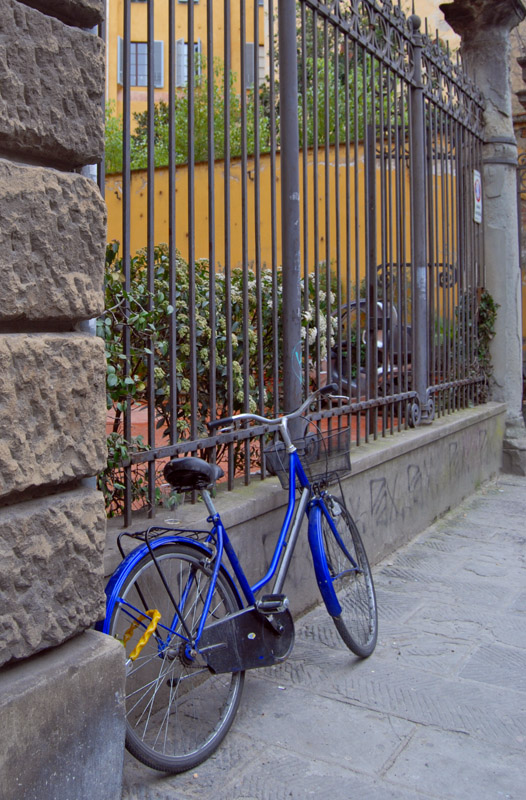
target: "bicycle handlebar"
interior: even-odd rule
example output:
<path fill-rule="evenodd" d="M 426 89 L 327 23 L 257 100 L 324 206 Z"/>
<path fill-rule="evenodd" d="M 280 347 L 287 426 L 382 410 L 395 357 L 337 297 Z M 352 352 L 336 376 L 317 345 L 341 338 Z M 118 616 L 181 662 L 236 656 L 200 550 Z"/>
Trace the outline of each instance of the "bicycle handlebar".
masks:
<path fill-rule="evenodd" d="M 314 392 L 294 411 L 275 418 L 267 418 L 260 415 L 247 412 L 228 417 L 217 419 L 207 423 L 208 428 L 211 431 L 219 427 L 227 427 L 232 425 L 236 425 L 245 421 L 254 421 L 273 426 L 283 425 L 285 420 L 297 418 L 310 406 L 316 397 L 331 394 L 338 388 L 336 384 L 332 383 L 320 388 Z M 348 399 L 350 398 L 338 395 L 335 399 Z"/>

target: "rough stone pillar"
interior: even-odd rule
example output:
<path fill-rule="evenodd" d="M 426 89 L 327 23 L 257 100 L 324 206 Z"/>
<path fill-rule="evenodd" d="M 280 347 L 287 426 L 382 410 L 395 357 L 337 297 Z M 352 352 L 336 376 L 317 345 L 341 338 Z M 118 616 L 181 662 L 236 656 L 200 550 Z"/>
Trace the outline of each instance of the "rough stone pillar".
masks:
<path fill-rule="evenodd" d="M 461 51 L 464 63 L 486 100 L 485 121 L 485 140 L 483 148 L 483 214 L 486 279 L 487 288 L 499 306 L 495 338 L 492 344 L 493 376 L 492 399 L 505 402 L 508 408 L 503 457 L 503 470 L 526 474 L 526 434 L 521 411 L 522 395 L 522 365 L 521 287 L 516 189 L 517 146 L 513 128 L 510 74 L 510 60 L 511 54 L 510 31 L 526 17 L 526 8 L 519 0 L 456 0 L 440 6 L 448 23 L 461 37 Z"/>
<path fill-rule="evenodd" d="M 96 183 L 80 174 L 83 166 L 100 160 L 103 149 L 104 42 L 87 30 L 102 20 L 105 0 L 0 0 L 0 372 L 0 717 L 2 724 L 0 755 L 1 784 L 7 796 L 23 800 L 116 800 L 120 799 L 124 729 L 123 709 L 124 663 L 122 646 L 89 628 L 104 612 L 104 573 L 105 513 L 101 494 L 87 482 L 105 463 L 105 364 L 103 341 L 79 331 L 83 322 L 102 313 L 106 210 Z"/>

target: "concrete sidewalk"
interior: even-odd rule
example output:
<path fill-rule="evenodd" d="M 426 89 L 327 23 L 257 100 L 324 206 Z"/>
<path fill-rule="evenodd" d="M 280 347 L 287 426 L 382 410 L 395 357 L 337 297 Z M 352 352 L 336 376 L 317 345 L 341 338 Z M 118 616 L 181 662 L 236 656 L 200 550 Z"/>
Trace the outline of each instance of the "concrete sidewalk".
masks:
<path fill-rule="evenodd" d="M 333 800 L 404 800 L 460 798 L 523 800 L 526 796 L 526 479 L 505 475 L 481 488 L 477 493 L 374 569 L 379 609 L 379 641 L 374 655 L 362 662 L 347 651 L 325 611 L 320 606 L 297 623 L 295 648 L 289 660 L 279 667 L 248 673 L 240 710 L 230 733 L 217 753 L 192 773 L 167 777 L 143 767 L 126 754 L 123 800 L 298 800 L 329 797 Z"/>

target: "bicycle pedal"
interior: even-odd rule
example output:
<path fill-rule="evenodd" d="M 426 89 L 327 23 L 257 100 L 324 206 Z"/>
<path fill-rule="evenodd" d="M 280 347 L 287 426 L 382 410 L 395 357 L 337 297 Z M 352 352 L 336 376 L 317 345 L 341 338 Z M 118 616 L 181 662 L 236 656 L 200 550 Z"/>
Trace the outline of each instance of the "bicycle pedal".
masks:
<path fill-rule="evenodd" d="M 282 594 L 269 594 L 267 595 L 263 595 L 256 604 L 258 611 L 265 614 L 269 614 L 287 609 L 289 605 L 289 601 L 286 595 Z"/>

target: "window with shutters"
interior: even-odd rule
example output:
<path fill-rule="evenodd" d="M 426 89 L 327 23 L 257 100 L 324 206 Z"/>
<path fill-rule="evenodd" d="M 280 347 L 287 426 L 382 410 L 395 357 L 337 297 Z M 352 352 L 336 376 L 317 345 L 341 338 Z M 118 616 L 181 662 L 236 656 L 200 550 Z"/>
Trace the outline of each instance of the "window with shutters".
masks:
<path fill-rule="evenodd" d="M 148 83 L 147 65 L 148 57 L 148 44 L 145 42 L 130 42 L 130 86 L 135 87 L 146 87 Z M 162 88 L 164 84 L 164 41 L 154 41 L 154 88 Z M 118 84 L 124 85 L 124 70 L 123 66 L 124 58 L 124 42 L 122 38 L 118 36 Z"/>
<path fill-rule="evenodd" d="M 188 43 L 183 39 L 176 40 L 176 71 L 175 84 L 179 87 L 185 87 L 188 83 L 188 72 L 189 56 Z M 201 74 L 201 52 L 202 54 L 201 39 L 194 43 L 194 72 L 197 79 Z"/>

